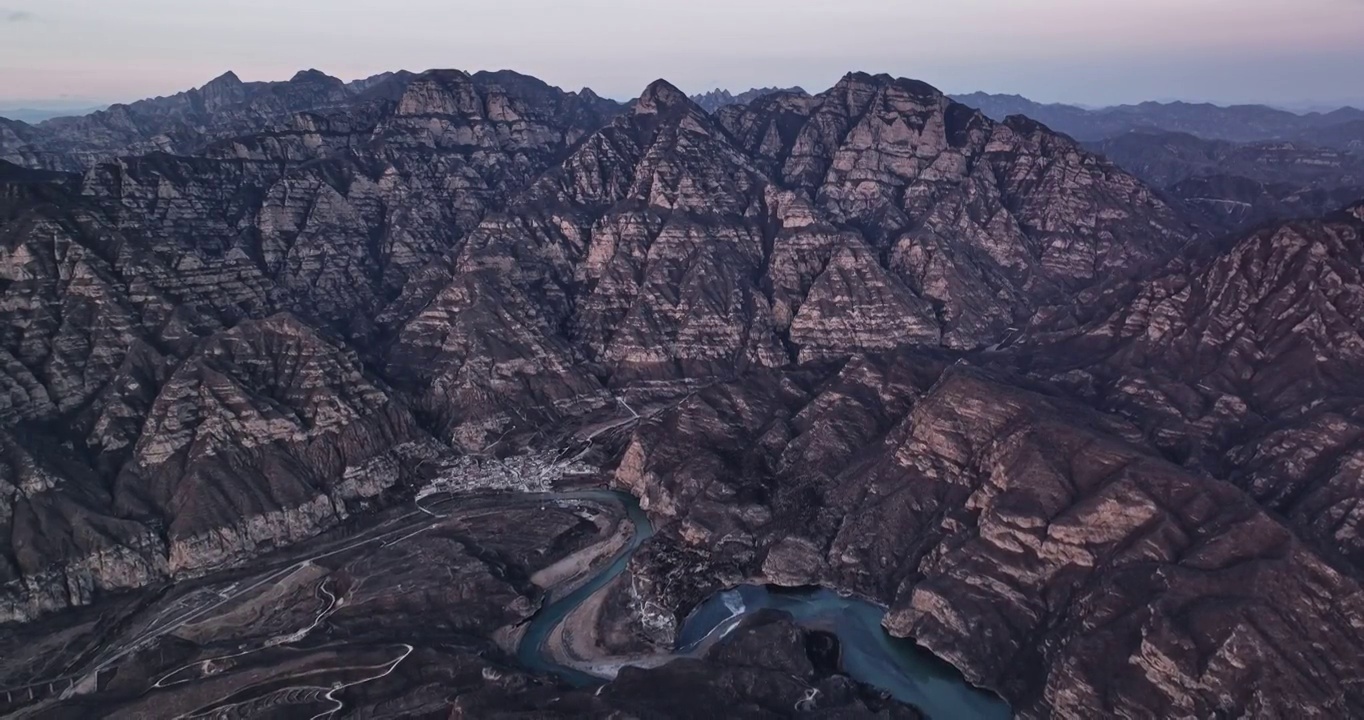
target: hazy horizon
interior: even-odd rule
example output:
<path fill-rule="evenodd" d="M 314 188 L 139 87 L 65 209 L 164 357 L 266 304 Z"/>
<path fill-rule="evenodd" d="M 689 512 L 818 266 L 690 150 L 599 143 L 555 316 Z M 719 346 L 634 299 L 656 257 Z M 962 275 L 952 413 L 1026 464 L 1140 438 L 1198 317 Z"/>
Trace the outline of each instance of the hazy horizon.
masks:
<path fill-rule="evenodd" d="M 651 80 L 662 76 L 689 93 L 777 85 L 824 90 L 850 69 L 923 79 L 948 93 L 988 92 L 1018 94 L 1034 100 L 1100 106 L 1153 100 L 1325 107 L 1364 102 L 1357 69 L 1363 65 L 1364 0 L 1113 0 L 1034 0 L 1025 7 L 1009 0 L 964 0 L 949 7 L 894 7 L 876 0 L 807 1 L 750 0 L 742 5 L 711 0 L 676 3 L 657 0 L 587 0 L 573 4 L 525 0 L 490 5 L 432 0 L 396 0 L 381 8 L 367 0 L 303 0 L 278 8 L 268 0 L 242 0 L 195 7 L 178 0 L 0 0 L 0 105 L 103 104 L 167 95 L 197 87 L 230 69 L 244 80 L 286 80 L 299 69 L 315 68 L 348 80 L 397 69 L 514 69 L 570 90 L 588 86 L 605 97 L 632 98 Z"/>

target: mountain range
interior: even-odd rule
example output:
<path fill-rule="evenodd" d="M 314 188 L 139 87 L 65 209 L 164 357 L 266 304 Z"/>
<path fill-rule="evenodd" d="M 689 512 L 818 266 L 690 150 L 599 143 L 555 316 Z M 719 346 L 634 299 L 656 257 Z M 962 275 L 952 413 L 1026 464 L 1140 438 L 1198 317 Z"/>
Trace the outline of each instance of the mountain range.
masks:
<path fill-rule="evenodd" d="M 768 88 L 754 88 L 736 95 L 725 89 L 717 89 L 701 94 L 691 96 L 692 101 L 707 112 L 713 113 L 724 107 L 732 105 L 746 105 L 767 95 L 782 92 L 805 94 L 804 90 L 799 87 L 784 88 L 770 87 Z"/>
<path fill-rule="evenodd" d="M 1148 102 L 1136 105 L 1095 108 L 1033 102 L 1020 96 L 973 93 L 955 98 L 964 104 L 978 108 L 999 122 L 1014 114 L 1029 117 L 1083 141 L 1086 148 L 1102 154 L 1160 191 L 1215 233 L 1245 229 L 1275 218 L 1310 217 L 1327 213 L 1364 194 L 1364 112 L 1346 106 L 1332 111 L 1300 114 L 1260 105 L 1222 107 L 1206 104 Z M 754 89 L 736 96 L 720 91 L 692 98 L 712 112 L 728 104 L 747 104 L 778 89 Z"/>
<path fill-rule="evenodd" d="M 1323 144 L 1340 149 L 1354 148 L 1363 137 L 1352 134 L 1364 119 L 1364 110 L 1352 107 L 1343 107 L 1327 112 L 1296 113 L 1263 105 L 1218 106 L 1208 103 L 1169 102 L 1148 102 L 1091 109 L 1072 105 L 1038 103 L 1021 96 L 977 93 L 954 96 L 956 100 L 978 108 L 995 119 L 1017 114 L 1029 116 L 1082 141 L 1097 141 L 1132 131 L 1162 130 L 1187 133 L 1208 139 L 1247 142 L 1271 140 L 1293 140 Z"/>
<path fill-rule="evenodd" d="M 37 103 L 33 106 L 15 105 L 0 105 L 0 116 L 10 120 L 23 122 L 32 124 L 59 117 L 77 116 L 90 114 L 105 109 L 107 105 L 100 105 L 92 102 L 84 105 L 74 104 L 63 106 L 47 106 Z"/>
<path fill-rule="evenodd" d="M 852 679 L 831 634 L 760 614 L 702 653 L 659 665 L 704 600 L 738 586 L 823 587 L 885 607 L 884 630 L 916 642 L 1024 717 L 1345 717 L 1364 713 L 1364 538 L 1360 538 L 1364 376 L 1364 201 L 1355 154 L 1252 134 L 1284 119 L 1235 120 L 1191 106 L 1169 110 L 1181 127 L 1076 133 L 1050 118 L 948 97 L 923 81 L 854 72 L 817 95 L 794 89 L 696 101 L 660 79 L 626 105 L 515 73 L 429 70 L 346 83 L 311 70 L 279 83 L 244 83 L 230 73 L 189 92 L 34 125 L 0 121 L 0 623 L 0 711 L 40 716 L 305 712 L 474 717 L 774 717 L 805 708 L 833 717 L 920 717 L 919 712 Z M 570 492 L 626 492 L 656 530 L 545 644 L 604 682 L 595 691 L 538 673 L 514 652 L 540 610 L 572 595 L 625 544 L 627 523 Z M 1293 120 L 1321 129 L 1353 121 L 1345 111 Z M 1220 213 L 1213 200 L 1248 203 L 1254 212 Z M 1231 139 L 1173 134 L 1205 124 Z"/>

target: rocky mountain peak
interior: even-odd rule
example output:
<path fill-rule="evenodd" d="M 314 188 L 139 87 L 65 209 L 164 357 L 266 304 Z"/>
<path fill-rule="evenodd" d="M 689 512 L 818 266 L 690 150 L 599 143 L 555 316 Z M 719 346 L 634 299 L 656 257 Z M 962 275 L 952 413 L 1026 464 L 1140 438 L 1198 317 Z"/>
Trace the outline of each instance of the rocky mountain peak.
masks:
<path fill-rule="evenodd" d="M 412 72 L 403 70 L 395 72 L 385 72 L 348 82 L 346 86 L 356 93 L 363 93 L 380 87 L 402 85 L 415 76 Z"/>
<path fill-rule="evenodd" d="M 231 105 L 242 102 L 245 98 L 246 92 L 245 85 L 234 72 L 228 71 L 207 83 L 199 89 L 198 93 L 203 103 L 204 110 L 208 112 L 217 112 Z"/>
<path fill-rule="evenodd" d="M 835 84 L 834 88 L 838 89 L 858 85 L 882 85 L 894 82 L 894 77 L 886 73 L 878 73 L 874 74 L 863 71 L 849 71 Z"/>
<path fill-rule="evenodd" d="M 338 79 L 316 69 L 306 69 L 298 72 L 290 79 L 289 83 L 312 83 L 345 84 Z"/>
<path fill-rule="evenodd" d="M 464 70 L 452 68 L 428 69 L 412 78 L 412 82 L 428 82 L 450 84 L 459 84 L 471 82 L 474 77 Z"/>
<path fill-rule="evenodd" d="M 398 103 L 397 114 L 402 115 L 424 115 L 428 114 L 455 115 L 475 110 L 478 100 L 472 77 L 464 71 L 452 69 L 442 69 L 423 72 L 408 83 Z"/>
<path fill-rule="evenodd" d="M 688 107 L 698 109 L 688 96 L 675 86 L 663 79 L 659 79 L 650 84 L 635 102 L 631 110 L 636 114 L 642 114 L 663 113 L 679 107 Z"/>
<path fill-rule="evenodd" d="M 935 102 L 943 98 L 943 93 L 933 86 L 925 82 L 908 78 L 894 76 L 884 73 L 874 74 L 858 71 L 845 74 L 831 91 L 831 94 L 856 94 L 892 90 L 897 90 L 905 94 L 924 100 Z"/>
<path fill-rule="evenodd" d="M 217 89 L 235 86 L 239 86 L 243 84 L 238 75 L 233 71 L 229 70 L 218 76 L 201 87 L 201 91 L 213 88 Z"/>

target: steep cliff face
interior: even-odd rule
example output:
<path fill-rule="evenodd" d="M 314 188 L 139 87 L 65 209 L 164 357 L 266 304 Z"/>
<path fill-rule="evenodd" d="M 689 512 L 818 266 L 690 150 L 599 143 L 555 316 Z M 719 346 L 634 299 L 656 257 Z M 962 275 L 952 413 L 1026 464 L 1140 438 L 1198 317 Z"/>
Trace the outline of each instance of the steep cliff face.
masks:
<path fill-rule="evenodd" d="M 449 451 L 422 432 L 406 408 L 366 376 L 352 356 L 287 315 L 249 321 L 207 339 L 166 378 L 115 376 L 110 385 L 146 383 L 141 406 L 93 404 L 75 417 L 102 409 L 85 452 L 107 462 L 115 452 L 94 445 L 111 438 L 134 443 L 115 478 L 80 465 L 56 437 L 73 438 L 47 423 L 22 424 L 2 437 L 7 460 L 0 482 L 5 498 L 7 555 L 6 620 L 24 620 L 50 610 L 89 602 L 99 591 L 134 588 L 173 576 L 243 560 L 276 546 L 307 538 L 359 509 L 375 505 L 387 491 L 416 483 L 422 464 L 448 456 Z M 140 430 L 118 435 L 105 419 L 141 419 Z"/>
<path fill-rule="evenodd" d="M 659 379 L 733 371 L 736 365 L 780 363 L 782 358 L 763 296 L 753 282 L 761 267 L 764 179 L 703 112 L 672 86 L 659 82 L 650 87 L 628 113 L 582 142 L 572 155 L 471 233 L 466 244 L 409 286 L 392 311 L 401 328 L 390 354 L 390 374 L 416 380 L 426 405 L 445 425 L 483 422 L 461 398 L 479 394 L 493 404 L 525 405 L 525 394 L 540 408 L 601 399 L 601 381 L 586 363 L 591 360 L 604 373 Z M 490 360 L 499 365 L 491 374 L 481 367 Z"/>
<path fill-rule="evenodd" d="M 403 453 L 416 452 L 426 437 L 384 391 L 366 383 L 349 351 L 328 343 L 296 320 L 239 321 L 240 315 L 269 307 L 253 284 L 227 272 L 201 273 L 184 257 L 176 268 L 164 263 L 145 233 L 116 229 L 100 210 L 48 184 L 7 208 L 14 214 L 0 247 L 0 339 L 4 464 L 0 481 L 5 618 L 26 619 L 44 611 L 90 602 L 100 591 L 140 587 L 178 571 L 199 569 L 251 551 L 265 541 L 299 539 L 346 512 L 347 502 L 369 498 L 400 482 Z M 182 550 L 186 537 L 217 534 L 213 553 Z M 308 520 L 273 522 L 272 513 L 297 513 L 323 501 Z M 400 468 L 356 479 L 346 473 L 371 466 Z M 420 447 L 429 456 L 440 448 Z"/>
<path fill-rule="evenodd" d="M 167 380 L 151 407 L 138 444 L 114 484 L 115 505 L 121 514 L 137 517 L 153 516 L 165 529 L 170 548 L 169 567 L 171 573 L 211 566 L 257 553 L 257 548 L 304 539 L 347 514 L 347 502 L 370 500 L 412 476 L 416 464 L 437 450 L 404 407 L 368 378 L 354 359 L 290 316 L 282 315 L 259 321 L 246 321 L 202 344 Z M 352 472 L 364 469 L 371 474 L 355 483 Z"/>
<path fill-rule="evenodd" d="M 384 322 L 404 325 L 390 353 L 390 374 L 417 378 L 431 412 L 448 426 L 482 423 L 483 433 L 501 433 L 514 412 L 488 418 L 470 414 L 469 394 L 515 404 L 520 386 L 564 403 L 592 386 L 584 361 L 608 384 L 730 376 L 761 368 L 907 344 L 975 348 L 998 341 L 1037 306 L 1113 271 L 1149 262 L 1195 234 L 1138 182 L 1037 125 L 998 126 L 922 84 L 852 74 L 836 88 L 813 98 L 781 93 L 713 119 L 668 83 L 654 83 L 625 115 L 582 142 L 570 157 L 473 231 L 467 244 L 424 272 L 386 313 Z M 503 362 L 520 356 L 531 377 L 506 363 L 505 387 L 496 387 L 466 367 L 478 328 L 461 326 L 487 314 L 466 312 L 484 296 L 526 318 L 504 337 Z"/>
<path fill-rule="evenodd" d="M 611 102 L 561 91 L 515 73 L 470 75 L 453 71 L 379 79 L 363 90 L 368 103 L 295 115 L 295 132 L 268 131 L 212 147 L 204 158 L 155 153 L 99 164 L 79 178 L 8 167 L 0 177 L 3 196 L 0 409 L 9 443 L 35 443 L 5 481 L 5 572 L 12 618 L 89 601 L 97 591 L 140 586 L 164 576 L 249 557 L 261 548 L 306 537 L 407 478 L 411 464 L 449 451 L 422 444 L 430 439 L 385 386 L 363 385 L 355 352 L 374 352 L 375 318 L 418 268 L 460 244 L 465 232 L 615 111 Z M 328 94 L 293 97 L 293 84 L 326 84 L 318 77 L 300 77 L 274 95 L 246 98 L 231 78 L 215 83 L 166 116 L 208 116 L 225 128 L 268 123 L 265 115 L 324 105 Z M 338 346 L 312 328 L 349 340 L 356 346 Z M 250 347 L 243 359 L 227 350 Z M 337 396 L 313 397 L 327 387 Z"/>
<path fill-rule="evenodd" d="M 242 137 L 209 149 L 212 159 L 154 155 L 103 164 L 88 172 L 81 190 L 114 217 L 122 229 L 148 239 L 155 249 L 206 285 L 227 283 L 215 307 L 238 317 L 257 317 L 285 308 L 351 338 L 373 340 L 373 318 L 417 269 L 453 246 L 487 213 L 557 160 L 578 137 L 600 125 L 611 111 L 606 102 L 564 94 L 543 84 L 499 86 L 493 76 L 478 81 L 459 71 L 435 71 L 408 78 L 402 92 L 377 115 L 351 112 L 327 118 L 314 114 L 297 116 L 293 128 Z"/>
<path fill-rule="evenodd" d="M 8 422 L 39 422 L 87 412 L 92 414 L 69 429 L 90 432 L 107 407 L 139 402 L 138 375 L 156 376 L 162 355 L 186 352 L 199 337 L 222 326 L 217 320 L 198 311 L 213 304 L 206 294 L 159 261 L 146 245 L 121 234 L 100 212 L 57 186 L 47 183 L 27 191 L 11 206 L 0 249 L 0 265 L 3 269 L 3 347 L 7 391 L 0 412 Z M 116 421 L 105 428 L 117 435 Z M 127 377 L 123 393 L 117 377 Z M 111 437 L 111 450 L 122 446 Z"/>
<path fill-rule="evenodd" d="M 114 513 L 106 476 L 126 457 L 160 379 L 169 371 L 166 353 L 187 347 L 215 324 L 170 300 L 157 285 L 158 267 L 86 208 L 71 205 L 71 195 L 58 185 L 44 182 L 5 184 L 6 225 L 0 241 L 0 419 L 4 462 L 0 469 L 0 547 L 5 581 L 0 597 L 0 614 L 7 619 L 28 619 L 42 612 L 91 601 L 99 591 L 140 587 L 165 574 L 164 541 L 152 529 Z"/>
<path fill-rule="evenodd" d="M 720 583 L 752 578 L 784 585 L 825 584 L 887 603 L 887 630 L 915 638 L 961 668 L 972 681 L 999 690 L 1024 717 L 1090 717 L 1114 712 L 1205 717 L 1217 714 L 1358 713 L 1364 701 L 1346 668 L 1319 659 L 1353 657 L 1364 644 L 1358 581 L 1338 572 L 1236 487 L 1179 468 L 1139 446 L 1140 429 L 1048 391 L 1019 389 L 1017 379 L 932 357 L 902 355 L 853 359 L 830 378 L 783 376 L 710 388 L 635 432 L 617 475 L 664 527 L 653 557 L 639 568 L 665 606 L 686 608 Z M 1274 693 L 1252 691 L 1266 674 L 1273 677 Z M 1301 664 L 1280 661 L 1300 652 L 1314 658 Z"/>
<path fill-rule="evenodd" d="M 298 114 L 294 127 L 217 144 L 205 159 L 155 155 L 102 165 L 87 173 L 80 190 L 98 225 L 139 245 L 170 306 L 193 308 L 192 339 L 285 309 L 372 352 L 375 339 L 388 335 L 385 370 L 438 436 L 472 451 L 514 429 L 529 430 L 611 402 L 611 389 L 651 382 L 735 377 L 753 370 L 908 345 L 978 346 L 998 339 L 1039 300 L 1091 281 L 1108 264 L 1138 263 L 1173 241 L 1178 223 L 1134 181 L 1034 125 L 997 126 L 922 84 L 854 74 L 820 97 L 777 93 L 749 109 L 712 118 L 668 83 L 654 83 L 624 116 L 592 133 L 613 109 L 589 94 L 564 94 L 521 75 L 436 72 L 377 81 L 364 92 L 383 101 L 362 112 Z M 112 473 L 127 458 L 151 402 L 146 385 L 136 399 L 118 398 L 121 457 L 104 465 Z M 143 353 L 128 372 L 163 378 L 188 356 L 183 347 L 159 358 Z M 1131 198 L 1155 236 L 1135 243 L 1125 234 Z M 1066 214 L 1044 204 L 1055 196 L 1067 197 Z M 102 388 L 113 373 L 104 369 L 89 385 Z M 572 154 L 539 177 L 572 144 Z M 1082 171 L 1085 182 L 1059 182 Z"/>
<path fill-rule="evenodd" d="M 0 458 L 0 578 L 0 617 L 4 622 L 27 621 L 53 611 L 91 603 L 109 592 L 135 590 L 163 579 L 167 572 L 167 549 L 165 539 L 151 527 L 115 513 L 111 493 L 97 472 L 72 457 L 71 449 L 37 432 L 8 428 L 0 432 Z"/>
<path fill-rule="evenodd" d="M 833 223 L 859 230 L 887 268 L 936 309 L 944 345 L 966 349 L 990 344 L 1044 300 L 1088 284 L 1120 268 L 1138 267 L 1164 255 L 1195 234 L 1182 219 L 1136 180 L 1039 125 L 1016 117 L 998 124 L 921 83 L 852 73 L 830 90 L 810 99 L 775 94 L 720 117 L 747 150 L 764 159 L 784 185 L 804 190 Z"/>
<path fill-rule="evenodd" d="M 1099 406 L 1138 418 L 1150 440 L 1173 458 L 1232 479 L 1272 510 L 1283 514 L 1323 550 L 1359 569 L 1364 558 L 1355 520 L 1358 489 L 1350 469 L 1355 452 L 1360 369 L 1364 362 L 1364 344 L 1360 341 L 1359 308 L 1363 298 L 1358 266 L 1364 232 L 1364 211 L 1358 204 L 1320 220 L 1280 223 L 1175 260 L 1151 278 L 1110 288 L 1081 303 L 1082 312 L 1047 320 L 1046 326 L 1075 326 L 1039 336 L 1061 357 L 1051 368 L 1081 367 L 1057 376 L 1061 381 L 1082 384 Z"/>

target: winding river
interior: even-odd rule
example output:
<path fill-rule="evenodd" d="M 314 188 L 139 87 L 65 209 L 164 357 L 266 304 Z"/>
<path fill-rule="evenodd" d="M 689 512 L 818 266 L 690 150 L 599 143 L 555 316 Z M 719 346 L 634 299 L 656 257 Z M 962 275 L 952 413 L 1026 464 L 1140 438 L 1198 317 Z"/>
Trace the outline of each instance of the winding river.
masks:
<path fill-rule="evenodd" d="M 970 685 L 956 669 L 910 641 L 888 635 L 881 626 L 884 608 L 822 588 L 789 590 L 746 585 L 715 594 L 695 609 L 685 621 L 677 639 L 676 654 L 683 655 L 692 652 L 713 635 L 723 636 L 733 629 L 744 615 L 769 608 L 789 614 L 802 627 L 833 632 L 840 640 L 842 670 L 855 679 L 920 708 L 931 720 L 1006 720 L 1012 716 L 1009 706 L 995 695 Z M 609 564 L 575 591 L 549 602 L 534 616 L 517 649 L 518 660 L 531 670 L 559 675 L 575 685 L 584 686 L 600 683 L 603 679 L 551 661 L 545 651 L 545 642 L 553 630 L 581 603 L 623 572 L 635 551 L 654 533 L 654 527 L 633 496 L 623 493 L 603 490 L 565 494 L 563 498 L 622 504 L 635 527 L 634 536 Z"/>

